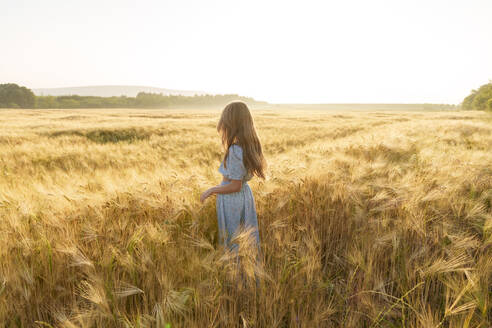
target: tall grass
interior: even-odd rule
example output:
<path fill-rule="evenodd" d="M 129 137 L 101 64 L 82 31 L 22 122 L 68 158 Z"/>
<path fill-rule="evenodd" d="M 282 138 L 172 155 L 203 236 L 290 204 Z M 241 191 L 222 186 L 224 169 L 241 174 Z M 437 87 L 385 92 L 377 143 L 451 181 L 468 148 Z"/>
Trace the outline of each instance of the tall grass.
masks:
<path fill-rule="evenodd" d="M 198 196 L 207 187 L 219 183 L 220 141 L 214 129 L 220 110 L 40 110 L 0 112 L 0 320 L 4 327 L 481 327 L 492 326 L 492 118 L 481 112 L 329 112 L 288 109 L 252 111 L 269 164 L 267 181 L 251 180 L 259 218 L 262 253 L 258 263 L 247 230 L 238 234 L 240 268 L 232 255 L 218 245 L 214 199 L 201 204 Z"/>

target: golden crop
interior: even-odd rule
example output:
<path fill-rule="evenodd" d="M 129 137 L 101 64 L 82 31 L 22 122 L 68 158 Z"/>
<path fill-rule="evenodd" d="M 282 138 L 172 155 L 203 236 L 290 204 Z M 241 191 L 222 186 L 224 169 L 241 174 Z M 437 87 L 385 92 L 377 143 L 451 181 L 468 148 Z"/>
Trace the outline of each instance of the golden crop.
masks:
<path fill-rule="evenodd" d="M 199 193 L 220 182 L 221 144 L 215 128 L 221 110 L 2 110 L 0 114 L 0 320 L 5 327 L 481 327 L 492 326 L 492 117 L 485 112 L 436 111 L 344 111 L 296 110 L 294 106 L 284 110 L 257 109 L 252 111 L 269 166 L 265 182 L 255 178 L 250 183 L 256 200 L 264 265 L 255 264 L 248 247 L 247 233 L 238 236 L 246 283 L 239 283 L 228 254 L 218 244 L 214 197 L 200 204 Z M 253 275 L 261 276 L 260 288 L 256 290 Z"/>

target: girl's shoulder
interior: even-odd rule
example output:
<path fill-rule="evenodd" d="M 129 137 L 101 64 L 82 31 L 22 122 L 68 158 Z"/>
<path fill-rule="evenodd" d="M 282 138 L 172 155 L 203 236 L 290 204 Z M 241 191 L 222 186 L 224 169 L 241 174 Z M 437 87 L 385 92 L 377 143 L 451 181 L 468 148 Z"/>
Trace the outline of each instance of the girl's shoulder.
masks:
<path fill-rule="evenodd" d="M 231 144 L 229 148 L 229 152 L 231 153 L 231 152 L 238 156 L 242 156 L 242 151 L 243 153 L 242 147 L 238 144 Z"/>

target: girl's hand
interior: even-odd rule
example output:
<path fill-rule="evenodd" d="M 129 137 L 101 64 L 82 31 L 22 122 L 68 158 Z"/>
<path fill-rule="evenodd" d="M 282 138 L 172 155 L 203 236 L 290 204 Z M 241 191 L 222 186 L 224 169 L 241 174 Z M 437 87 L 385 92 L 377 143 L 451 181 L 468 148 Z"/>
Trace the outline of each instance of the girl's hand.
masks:
<path fill-rule="evenodd" d="M 212 195 L 212 193 L 211 189 L 209 189 L 202 193 L 202 194 L 200 198 L 200 201 L 203 203 L 208 197 Z"/>

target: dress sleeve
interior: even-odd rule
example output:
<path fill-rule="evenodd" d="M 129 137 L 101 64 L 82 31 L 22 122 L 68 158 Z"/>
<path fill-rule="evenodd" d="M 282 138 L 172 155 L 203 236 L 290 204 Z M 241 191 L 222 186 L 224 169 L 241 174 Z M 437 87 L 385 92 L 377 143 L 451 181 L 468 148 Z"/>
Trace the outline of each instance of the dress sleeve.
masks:
<path fill-rule="evenodd" d="M 242 148 L 237 145 L 232 145 L 229 150 L 229 153 L 226 161 L 227 171 L 230 179 L 237 180 L 242 180 L 247 173 L 243 162 L 243 155 Z"/>

